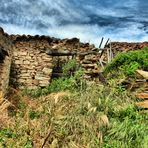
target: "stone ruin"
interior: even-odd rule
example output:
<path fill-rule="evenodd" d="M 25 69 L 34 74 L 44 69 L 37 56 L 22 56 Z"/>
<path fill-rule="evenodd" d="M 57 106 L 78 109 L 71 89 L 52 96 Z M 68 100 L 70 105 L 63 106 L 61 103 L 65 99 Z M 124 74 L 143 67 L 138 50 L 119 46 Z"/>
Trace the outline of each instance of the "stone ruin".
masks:
<path fill-rule="evenodd" d="M 38 87 L 44 87 L 50 84 L 52 78 L 56 77 L 61 75 L 62 71 L 62 65 L 70 60 L 75 58 L 81 65 L 85 69 L 85 73 L 84 77 L 87 79 L 98 79 L 101 69 L 99 62 L 101 58 L 105 63 L 106 59 L 107 50 L 105 50 L 110 48 L 109 43 L 102 51 L 94 46 L 87 43 L 81 43 L 78 38 L 68 39 L 59 39 L 51 37 L 45 36 L 40 36 L 36 35 L 36 36 L 25 35 L 19 36 L 21 35 L 9 35 L 3 31 L 2 27 L 0 30 L 0 79 L 0 94 L 5 95 L 7 91 L 9 85 L 14 86 L 12 87 L 22 89 L 26 88 L 30 89 L 34 89 Z M 112 45 L 113 55 L 115 55 L 119 52 L 123 51 L 127 49 L 139 49 L 148 46 L 148 42 L 142 43 L 125 43 L 113 42 Z"/>
<path fill-rule="evenodd" d="M 1 97 L 5 96 L 3 95 L 6 94 L 9 83 L 9 81 L 10 67 L 11 63 L 12 53 L 11 54 L 12 45 L 10 40 L 8 40 L 8 38 L 7 34 L 4 33 L 3 29 L 0 28 L 0 97 Z"/>

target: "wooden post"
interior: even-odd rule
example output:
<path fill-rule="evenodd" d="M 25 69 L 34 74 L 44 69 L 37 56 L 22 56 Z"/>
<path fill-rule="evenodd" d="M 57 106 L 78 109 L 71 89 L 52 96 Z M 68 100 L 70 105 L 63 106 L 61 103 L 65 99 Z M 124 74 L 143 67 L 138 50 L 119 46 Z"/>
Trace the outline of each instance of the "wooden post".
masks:
<path fill-rule="evenodd" d="M 103 49 L 102 50 L 100 57 L 101 58 L 104 52 L 105 47 L 108 43 L 110 39 L 108 37 L 108 39 L 105 44 Z"/>
<path fill-rule="evenodd" d="M 104 37 L 102 37 L 99 47 L 100 49 L 103 42 L 104 38 Z"/>

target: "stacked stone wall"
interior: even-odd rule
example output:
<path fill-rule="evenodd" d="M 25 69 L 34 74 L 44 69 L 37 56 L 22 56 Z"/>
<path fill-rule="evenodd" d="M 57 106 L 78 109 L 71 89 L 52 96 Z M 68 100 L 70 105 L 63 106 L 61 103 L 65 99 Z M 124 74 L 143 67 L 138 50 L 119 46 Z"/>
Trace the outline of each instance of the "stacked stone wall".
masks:
<path fill-rule="evenodd" d="M 53 64 L 52 63 L 52 57 L 48 55 L 44 52 L 43 53 L 42 48 L 44 48 L 46 44 L 42 45 L 42 42 L 26 41 L 20 41 L 16 43 L 13 49 L 13 55 L 11 71 L 11 83 L 15 86 L 19 88 L 23 88 L 34 89 L 34 88 L 47 86 L 51 83 L 50 82 L 52 71 Z"/>
<path fill-rule="evenodd" d="M 3 97 L 7 94 L 7 92 L 9 84 L 9 78 L 11 62 L 11 57 L 7 56 L 6 56 L 4 60 L 4 62 L 3 60 L 1 64 L 0 62 L 0 79 L 1 77 L 0 86 L 0 96 Z"/>
<path fill-rule="evenodd" d="M 86 43 L 81 43 L 78 38 L 77 40 L 76 38 L 70 39 L 64 39 L 62 40 L 48 37 L 44 36 L 17 36 L 11 35 L 11 41 L 12 39 L 14 45 L 13 50 L 13 54 L 11 70 L 11 84 L 16 87 L 21 88 L 28 88 L 35 89 L 33 88 L 48 86 L 50 83 L 51 78 L 53 78 L 62 73 L 61 68 L 62 70 L 62 65 L 66 63 L 71 59 L 74 57 L 72 56 L 55 56 L 57 57 L 48 54 L 48 51 L 65 51 L 74 52 L 72 51 L 83 52 L 88 51 L 94 48 L 94 45 L 90 45 Z"/>
<path fill-rule="evenodd" d="M 132 43 L 124 42 L 112 42 L 111 44 L 111 48 L 115 51 L 113 52 L 119 52 L 133 50 L 141 49 L 145 47 L 148 47 L 148 42 L 140 42 L 136 43 L 132 42 L 134 43 L 130 42 Z M 110 47 L 110 44 L 109 44 L 105 47 Z"/>
<path fill-rule="evenodd" d="M 11 59 L 11 55 L 12 43 L 8 35 L 8 34 L 5 33 L 1 27 L 0 29 L 0 97 L 4 97 L 7 93 L 8 88 L 9 84 L 10 73 Z"/>
<path fill-rule="evenodd" d="M 108 63 L 108 52 L 107 52 L 110 48 L 110 44 L 106 45 L 106 47 L 102 50 L 100 50 L 93 45 L 86 43 L 81 43 L 78 38 L 68 39 L 62 39 L 64 40 L 49 37 L 47 36 L 32 36 L 28 35 L 28 36 L 24 35 L 20 36 L 21 35 L 8 35 L 0 29 L 0 47 L 7 52 L 3 53 L 6 54 L 4 60 L 0 64 L 0 75 L 1 79 L 0 84 L 0 91 L 5 93 L 8 87 L 10 67 L 11 64 L 11 74 L 10 76 L 12 85 L 17 88 L 26 88 L 33 89 L 39 87 L 44 87 L 49 85 L 53 77 L 62 74 L 62 65 L 66 63 L 70 60 L 74 58 L 80 63 L 85 70 L 85 78 L 93 80 L 97 78 L 102 69 L 102 65 L 100 65 L 100 59 L 104 65 Z M 148 42 L 140 43 L 127 43 L 113 42 L 111 44 L 111 48 L 113 56 L 114 56 L 119 52 L 142 48 L 148 46 Z M 63 54 L 63 56 L 59 55 L 52 55 L 52 52 L 55 53 Z M 13 56 L 11 63 L 11 55 Z M 74 56 L 73 53 L 77 53 Z M 67 55 L 64 53 L 68 53 Z"/>

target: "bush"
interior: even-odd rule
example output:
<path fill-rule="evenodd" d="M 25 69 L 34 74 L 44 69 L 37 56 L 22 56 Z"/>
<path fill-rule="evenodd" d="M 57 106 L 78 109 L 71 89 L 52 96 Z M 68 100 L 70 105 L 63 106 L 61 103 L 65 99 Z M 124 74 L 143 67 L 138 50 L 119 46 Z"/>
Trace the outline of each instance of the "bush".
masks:
<path fill-rule="evenodd" d="M 74 59 L 71 60 L 62 67 L 63 72 L 63 76 L 69 77 L 74 75 L 75 72 L 79 70 L 80 66 L 80 64 Z"/>
<path fill-rule="evenodd" d="M 138 69 L 148 70 L 148 48 L 144 48 L 144 49 L 134 51 L 130 51 L 126 53 L 122 53 L 118 55 L 117 56 L 109 65 L 107 65 L 104 71 L 107 75 L 107 73 L 111 73 L 115 71 L 121 71 L 127 76 L 134 75 L 135 71 Z"/>

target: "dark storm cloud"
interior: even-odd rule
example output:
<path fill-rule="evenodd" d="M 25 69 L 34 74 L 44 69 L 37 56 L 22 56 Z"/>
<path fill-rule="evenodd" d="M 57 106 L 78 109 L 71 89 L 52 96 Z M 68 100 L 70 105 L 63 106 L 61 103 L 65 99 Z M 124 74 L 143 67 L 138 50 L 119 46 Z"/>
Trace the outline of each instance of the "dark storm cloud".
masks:
<path fill-rule="evenodd" d="M 45 34 L 63 38 L 66 37 L 79 37 L 83 41 L 90 41 L 97 44 L 98 40 L 103 36 L 112 38 L 114 40 L 128 40 L 133 41 L 148 40 L 148 34 L 147 36 L 148 28 L 148 0 L 127 0 L 129 1 L 121 0 L 92 0 L 88 1 L 84 0 L 55 0 L 57 1 L 49 0 L 5 0 L 1 0 L 0 11 L 0 24 L 6 31 L 10 33 L 41 34 Z"/>

